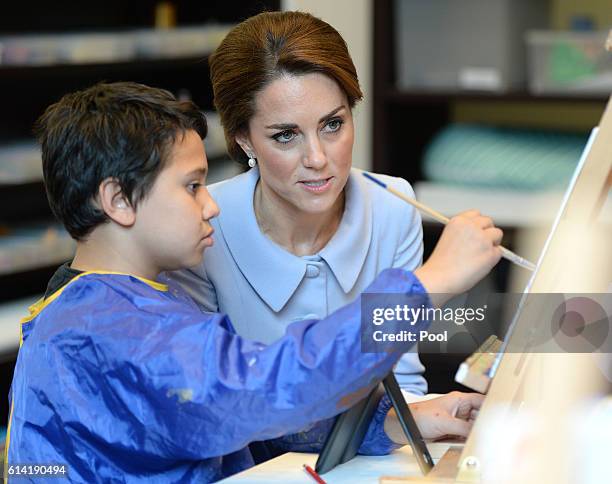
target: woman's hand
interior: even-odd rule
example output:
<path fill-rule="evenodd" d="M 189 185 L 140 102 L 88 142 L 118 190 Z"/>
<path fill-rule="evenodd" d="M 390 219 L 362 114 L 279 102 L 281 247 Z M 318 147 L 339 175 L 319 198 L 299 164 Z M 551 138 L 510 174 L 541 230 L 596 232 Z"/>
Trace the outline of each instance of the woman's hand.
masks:
<path fill-rule="evenodd" d="M 497 263 L 501 256 L 500 245 L 503 233 L 500 229 L 495 227 L 492 220 L 488 217 L 481 215 L 478 211 L 472 210 L 460 214 L 452 218 L 444 229 L 432 254 L 422 267 L 416 270 L 415 274 L 430 294 L 435 305 L 441 305 L 451 296 L 468 290 L 488 273 Z"/>
<path fill-rule="evenodd" d="M 430 439 L 437 439 L 448 436 L 467 437 L 484 399 L 483 395 L 475 393 L 452 392 L 440 397 L 415 403 L 409 405 L 423 438 Z M 407 444 L 408 442 L 402 430 L 394 410 L 390 409 L 384 424 L 385 431 L 391 440 L 399 444 Z"/>

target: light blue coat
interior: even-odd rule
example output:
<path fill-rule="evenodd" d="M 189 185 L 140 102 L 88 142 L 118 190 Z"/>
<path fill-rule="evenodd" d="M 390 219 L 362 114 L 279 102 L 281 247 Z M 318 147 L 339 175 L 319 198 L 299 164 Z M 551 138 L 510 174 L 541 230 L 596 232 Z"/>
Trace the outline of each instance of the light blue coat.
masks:
<path fill-rule="evenodd" d="M 222 210 L 220 216 L 213 220 L 215 245 L 206 251 L 203 263 L 194 269 L 171 274 L 206 311 L 227 313 L 240 336 L 270 344 L 281 337 L 291 321 L 323 318 L 356 298 L 382 270 L 391 267 L 413 270 L 421 264 L 423 255 L 422 226 L 420 215 L 413 207 L 365 179 L 360 170 L 352 168 L 346 187 L 345 211 L 336 234 L 319 253 L 303 257 L 295 256 L 278 245 L 260 231 L 254 212 L 253 195 L 259 176 L 258 168 L 254 169 L 208 188 Z M 400 387 L 416 394 L 425 393 L 428 387 L 422 375 L 424 368 L 415 352 L 403 356 L 395 370 Z M 413 198 L 414 192 L 404 179 L 381 175 L 375 175 L 392 187 Z"/>

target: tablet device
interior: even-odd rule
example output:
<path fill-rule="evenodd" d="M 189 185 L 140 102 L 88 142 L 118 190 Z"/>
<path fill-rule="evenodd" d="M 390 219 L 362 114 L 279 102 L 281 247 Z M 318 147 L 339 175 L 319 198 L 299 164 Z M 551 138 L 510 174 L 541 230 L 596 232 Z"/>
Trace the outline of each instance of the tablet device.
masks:
<path fill-rule="evenodd" d="M 386 391 L 395 410 L 401 426 L 411 446 L 420 468 L 424 475 L 432 469 L 434 464 L 412 414 L 403 397 L 395 376 L 391 373 L 364 399 L 350 409 L 338 416 L 327 438 L 316 464 L 315 469 L 319 474 L 323 474 L 331 470 L 335 467 L 352 459 L 356 454 L 367 432 L 372 418 L 381 398 Z"/>
<path fill-rule="evenodd" d="M 433 460 L 429 452 L 415 420 L 405 400 L 395 377 L 391 372 L 383 381 L 384 388 L 391 401 L 396 412 L 401 426 L 410 444 L 415 457 L 423 474 L 426 475 L 434 466 Z"/>
<path fill-rule="evenodd" d="M 384 394 L 384 389 L 380 383 L 370 392 L 368 396 L 349 409 L 338 416 L 326 440 L 315 466 L 315 471 L 320 474 L 324 474 L 337 466 L 350 460 L 356 455 L 366 433 L 372 418 L 381 398 Z"/>

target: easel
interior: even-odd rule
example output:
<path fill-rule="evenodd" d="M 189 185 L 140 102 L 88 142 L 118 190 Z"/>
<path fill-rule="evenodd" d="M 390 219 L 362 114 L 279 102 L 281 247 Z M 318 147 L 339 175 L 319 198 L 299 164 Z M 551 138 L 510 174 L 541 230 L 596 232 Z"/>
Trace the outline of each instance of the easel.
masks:
<path fill-rule="evenodd" d="M 381 477 L 380 484 L 422 483 L 481 483 L 484 469 L 491 464 L 483 454 L 478 438 L 485 433 L 486 417 L 504 404 L 511 410 L 527 402 L 534 403 L 544 389 L 544 400 L 541 404 L 555 410 L 559 419 L 568 419 L 564 412 L 582 396 L 589 395 L 594 389 L 587 384 L 588 363 L 583 355 L 559 355 L 509 351 L 504 354 L 477 420 L 463 449 L 451 447 L 430 473 L 424 477 Z M 610 263 L 610 253 L 596 251 L 599 240 L 592 240 L 592 246 L 579 236 L 588 233 L 589 227 L 609 192 L 612 169 L 612 96 L 601 119 L 598 132 L 575 183 L 570 202 L 566 204 L 543 257 L 539 264 L 539 270 L 530 283 L 530 293 L 561 293 L 596 292 L 595 288 L 607 285 L 609 273 L 600 274 L 597 268 Z M 554 461 L 563 462 L 561 443 L 551 446 L 558 454 L 552 455 L 550 450 L 539 448 L 533 459 L 545 459 L 543 468 L 551 474 L 532 476 L 534 481 L 559 482 L 568 477 L 554 467 Z M 514 351 L 530 339 L 529 332 L 536 320 L 531 320 L 529 310 L 519 316 L 512 339 L 515 343 Z M 543 388 L 564 370 L 570 376 L 564 388 Z M 549 430 L 557 423 L 550 414 L 541 416 L 548 421 Z M 612 51 L 612 30 L 605 46 Z M 586 271 L 584 263 L 594 264 Z M 572 391 L 567 390 L 573 384 Z"/>

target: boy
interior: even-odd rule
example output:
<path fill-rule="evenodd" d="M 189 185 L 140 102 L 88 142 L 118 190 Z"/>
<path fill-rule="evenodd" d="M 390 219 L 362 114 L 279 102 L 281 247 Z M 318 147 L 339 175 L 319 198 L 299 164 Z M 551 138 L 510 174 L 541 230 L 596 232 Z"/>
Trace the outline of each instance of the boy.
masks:
<path fill-rule="evenodd" d="M 269 347 L 233 335 L 230 322 L 220 314 L 204 314 L 180 291 L 156 281 L 161 272 L 199 264 L 204 249 L 214 243 L 209 221 L 219 210 L 204 186 L 207 164 L 202 141 L 206 133 L 205 119 L 194 104 L 176 101 L 170 93 L 133 83 L 101 84 L 67 96 L 48 109 L 36 125 L 42 147 L 45 184 L 51 208 L 78 244 L 73 262 L 62 266 L 50 281 L 45 296 L 22 322 L 22 339 L 11 392 L 11 411 L 7 440 L 7 473 L 19 465 L 45 466 L 58 463 L 72 481 L 211 482 L 253 465 L 247 443 L 297 431 L 346 409 L 390 371 L 400 354 L 363 354 L 360 350 L 359 301 L 347 306 L 325 320 L 294 323 L 283 338 Z M 433 404 L 424 404 L 417 417 L 426 437 L 454 433 L 458 425 L 469 425 L 453 415 L 467 419 L 481 401 L 477 396 L 450 395 Z M 383 272 L 368 291 L 412 293 L 423 304 L 429 304 L 427 293 L 415 275 L 399 270 Z M 393 423 L 383 402 L 366 438 L 372 447 L 391 445 L 382 427 Z M 423 282 L 433 280 L 423 270 Z M 443 417 L 429 417 L 434 410 Z"/>

